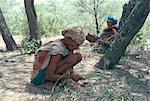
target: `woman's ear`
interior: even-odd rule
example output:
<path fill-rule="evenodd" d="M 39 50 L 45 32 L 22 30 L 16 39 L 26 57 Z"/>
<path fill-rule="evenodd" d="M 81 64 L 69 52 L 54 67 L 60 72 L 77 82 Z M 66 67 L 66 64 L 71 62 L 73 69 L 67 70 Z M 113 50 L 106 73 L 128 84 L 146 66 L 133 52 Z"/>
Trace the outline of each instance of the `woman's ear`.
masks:
<path fill-rule="evenodd" d="M 62 35 L 64 36 L 66 32 L 67 34 L 68 30 L 64 30 L 63 32 L 62 30 Z"/>
<path fill-rule="evenodd" d="M 67 42 L 71 40 L 71 37 L 67 36 L 65 36 L 65 39 Z"/>
<path fill-rule="evenodd" d="M 62 35 L 64 36 L 64 31 L 62 31 Z"/>

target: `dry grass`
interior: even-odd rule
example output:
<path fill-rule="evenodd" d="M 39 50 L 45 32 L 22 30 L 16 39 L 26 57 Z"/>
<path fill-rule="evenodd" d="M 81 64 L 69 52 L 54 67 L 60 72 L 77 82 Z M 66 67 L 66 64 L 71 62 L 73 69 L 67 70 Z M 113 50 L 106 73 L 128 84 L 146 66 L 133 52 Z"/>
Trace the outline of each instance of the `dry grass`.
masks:
<path fill-rule="evenodd" d="M 0 101 L 56 101 L 149 101 L 150 99 L 150 74 L 149 76 L 150 68 L 149 70 L 150 64 L 150 56 L 149 52 L 141 53 L 134 55 L 133 54 L 127 57 L 125 57 L 121 60 L 120 64 L 117 69 L 111 70 L 102 70 L 94 68 L 94 65 L 102 55 L 95 53 L 91 52 L 90 49 L 89 43 L 85 42 L 83 46 L 78 50 L 83 54 L 83 59 L 81 63 L 75 66 L 75 70 L 89 81 L 89 84 L 84 87 L 80 87 L 74 82 L 69 80 L 66 85 L 62 87 L 58 86 L 52 94 L 50 90 L 44 88 L 41 86 L 35 86 L 30 83 L 30 73 L 32 69 L 33 59 L 34 61 L 34 55 L 18 55 L 19 51 L 10 52 L 4 53 L 0 53 L 0 72 L 2 72 L 2 76 L 0 79 Z M 16 36 L 15 39 L 18 45 L 22 38 Z M 0 37 L 0 43 L 1 41 L 0 47 L 5 47 Z M 45 39 L 42 41 L 47 42 L 50 40 L 54 40 L 54 38 L 49 39 Z"/>

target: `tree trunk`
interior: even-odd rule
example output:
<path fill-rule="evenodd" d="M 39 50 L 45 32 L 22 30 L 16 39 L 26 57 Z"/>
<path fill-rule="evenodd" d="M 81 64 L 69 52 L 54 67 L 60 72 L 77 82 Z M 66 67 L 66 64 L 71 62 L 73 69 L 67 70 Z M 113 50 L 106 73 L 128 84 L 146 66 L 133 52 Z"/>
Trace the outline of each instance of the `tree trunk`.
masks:
<path fill-rule="evenodd" d="M 129 15 L 133 9 L 135 5 L 137 0 L 130 0 L 128 4 L 124 4 L 121 18 L 119 24 L 119 29 L 121 27 Z"/>
<path fill-rule="evenodd" d="M 94 3 L 94 9 L 93 7 L 94 11 L 95 22 L 96 28 L 96 32 L 98 36 L 99 33 L 99 27 L 97 14 L 97 10 L 98 8 L 96 4 L 96 1 L 95 0 L 93 1 Z"/>
<path fill-rule="evenodd" d="M 99 27 L 97 15 L 97 12 L 95 12 L 95 18 L 96 30 L 97 36 L 99 33 Z"/>
<path fill-rule="evenodd" d="M 10 51 L 12 51 L 16 49 L 17 47 L 17 46 L 11 34 L 10 33 L 5 21 L 4 17 L 2 13 L 1 8 L 0 9 L 0 31 L 3 39 L 6 45 L 6 49 Z"/>
<path fill-rule="evenodd" d="M 121 27 L 115 40 L 114 41 L 114 42 L 111 47 L 108 51 L 97 64 L 96 66 L 99 68 L 103 68 L 107 69 L 114 68 L 115 66 L 119 61 L 121 57 L 125 51 L 130 42 L 136 34 L 141 28 L 143 25 L 148 15 L 149 11 L 149 5 L 150 1 L 148 0 L 138 0 L 135 5 L 133 9 L 127 18 L 124 23 Z"/>
<path fill-rule="evenodd" d="M 28 21 L 30 33 L 29 41 L 33 40 L 31 39 L 40 40 L 40 35 L 37 24 L 37 17 L 34 6 L 34 0 L 24 0 L 25 9 Z"/>

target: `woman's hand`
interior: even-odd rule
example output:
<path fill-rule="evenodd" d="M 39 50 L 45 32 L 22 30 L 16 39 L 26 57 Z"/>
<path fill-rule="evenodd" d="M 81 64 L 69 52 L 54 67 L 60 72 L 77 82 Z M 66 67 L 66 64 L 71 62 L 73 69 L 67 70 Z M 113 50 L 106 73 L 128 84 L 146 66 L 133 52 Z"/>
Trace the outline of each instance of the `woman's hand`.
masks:
<path fill-rule="evenodd" d="M 83 78 L 78 74 L 72 74 L 72 78 L 75 82 L 79 83 L 77 84 L 83 87 L 85 87 L 86 84 L 88 84 L 88 81 Z"/>
<path fill-rule="evenodd" d="M 108 44 L 109 42 L 107 38 L 102 38 L 104 39 L 99 39 L 97 42 L 100 44 Z"/>
<path fill-rule="evenodd" d="M 109 44 L 109 40 L 106 38 L 103 39 L 104 43 L 105 44 Z"/>
<path fill-rule="evenodd" d="M 77 81 L 84 79 L 78 74 L 71 74 L 71 78 L 76 82 L 79 82 Z"/>

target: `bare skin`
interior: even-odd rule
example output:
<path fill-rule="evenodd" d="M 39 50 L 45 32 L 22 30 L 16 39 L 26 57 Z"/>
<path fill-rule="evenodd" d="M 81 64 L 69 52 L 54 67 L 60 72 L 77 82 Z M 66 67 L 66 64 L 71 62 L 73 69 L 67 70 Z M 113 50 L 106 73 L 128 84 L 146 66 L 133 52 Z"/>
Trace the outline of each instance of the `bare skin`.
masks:
<path fill-rule="evenodd" d="M 97 42 L 96 41 L 96 36 L 95 35 L 91 35 L 89 32 L 87 36 L 86 35 L 86 40 L 87 40 L 91 43 Z"/>
<path fill-rule="evenodd" d="M 54 55 L 52 56 L 48 66 L 46 75 L 45 79 L 51 81 L 57 81 L 63 74 L 66 70 L 69 70 L 70 72 L 70 74 L 68 74 L 62 77 L 61 80 L 68 79 L 72 79 L 77 82 L 78 81 L 82 79 L 83 78 L 78 75 L 80 74 L 76 74 L 73 68 L 73 66 L 74 66 L 79 63 L 82 59 L 82 57 L 80 53 L 73 53 L 73 50 L 79 48 L 79 45 L 69 37 L 65 37 L 67 38 L 61 40 L 67 47 L 69 51 L 70 49 L 70 53 L 67 57 L 63 58 L 62 57 L 60 54 Z"/>
<path fill-rule="evenodd" d="M 110 38 L 111 39 L 115 37 L 117 33 L 116 29 L 114 27 L 116 26 L 114 25 L 110 22 L 107 22 L 107 24 L 108 28 L 104 29 L 105 32 L 111 29 L 111 34 L 113 35 L 107 38 L 101 38 L 98 40 L 96 41 L 100 44 L 110 44 L 109 40 L 110 42 Z"/>
<path fill-rule="evenodd" d="M 111 32 L 112 36 L 105 38 L 104 37 L 97 40 L 96 40 L 95 36 L 88 33 L 87 37 L 86 35 L 86 40 L 87 40 L 91 43 L 97 42 L 99 44 L 110 44 L 110 40 L 116 36 L 117 32 L 115 28 L 115 25 L 111 25 L 113 24 L 111 22 L 107 22 L 107 26 L 108 26 L 105 30 L 104 28 L 104 32 L 110 31 L 111 29 Z"/>

